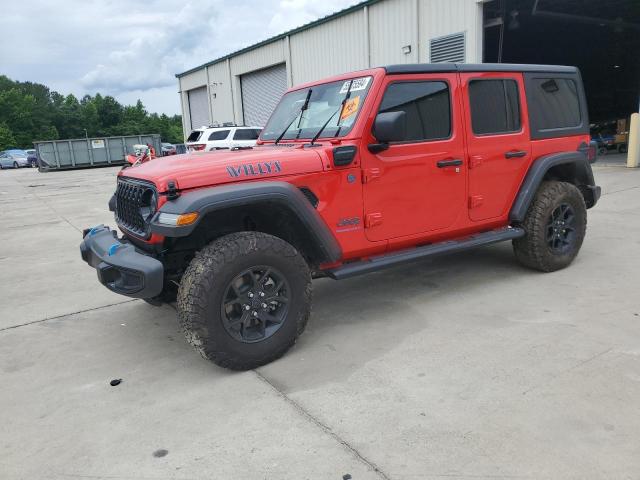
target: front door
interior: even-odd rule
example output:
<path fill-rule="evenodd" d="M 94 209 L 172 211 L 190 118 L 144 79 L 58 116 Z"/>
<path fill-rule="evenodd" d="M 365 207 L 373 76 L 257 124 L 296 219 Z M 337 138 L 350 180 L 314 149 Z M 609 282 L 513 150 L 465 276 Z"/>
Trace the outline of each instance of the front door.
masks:
<path fill-rule="evenodd" d="M 464 95 L 469 175 L 469 218 L 473 221 L 482 221 L 507 215 L 524 176 L 527 171 L 531 156 L 527 116 L 522 73 L 507 73 L 485 72 L 487 73 L 461 73 L 461 78 Z"/>
<path fill-rule="evenodd" d="M 363 188 L 366 235 L 369 240 L 376 241 L 447 229 L 461 215 L 466 215 L 466 174 L 464 137 L 460 115 L 459 83 L 457 74 L 438 74 L 434 75 L 416 75 L 386 78 L 382 95 L 377 98 L 378 105 L 377 112 L 405 111 L 407 121 L 407 133 L 404 141 L 391 143 L 388 149 L 377 153 L 363 150 Z"/>

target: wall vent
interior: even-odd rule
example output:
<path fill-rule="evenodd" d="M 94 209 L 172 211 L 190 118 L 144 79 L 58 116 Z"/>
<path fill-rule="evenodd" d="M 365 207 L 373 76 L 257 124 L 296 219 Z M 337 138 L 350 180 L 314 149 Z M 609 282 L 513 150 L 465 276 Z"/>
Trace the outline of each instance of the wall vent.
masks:
<path fill-rule="evenodd" d="M 442 37 L 436 38 L 430 40 L 430 63 L 436 63 L 450 62 L 453 63 L 465 63 L 465 33 L 462 32 Z"/>

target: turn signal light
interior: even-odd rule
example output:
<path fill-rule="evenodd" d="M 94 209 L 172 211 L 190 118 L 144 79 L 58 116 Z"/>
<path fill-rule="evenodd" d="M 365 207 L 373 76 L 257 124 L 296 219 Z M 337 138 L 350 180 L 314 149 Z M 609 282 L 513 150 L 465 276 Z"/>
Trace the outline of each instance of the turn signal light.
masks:
<path fill-rule="evenodd" d="M 189 225 L 193 223 L 197 220 L 198 216 L 198 212 L 190 212 L 192 213 L 183 214 L 179 215 L 177 219 L 176 225 Z"/>
<path fill-rule="evenodd" d="M 157 222 L 160 224 L 174 226 L 184 226 L 193 224 L 197 220 L 198 216 L 198 212 L 194 212 L 183 214 L 172 214 L 162 212 L 158 215 Z"/>

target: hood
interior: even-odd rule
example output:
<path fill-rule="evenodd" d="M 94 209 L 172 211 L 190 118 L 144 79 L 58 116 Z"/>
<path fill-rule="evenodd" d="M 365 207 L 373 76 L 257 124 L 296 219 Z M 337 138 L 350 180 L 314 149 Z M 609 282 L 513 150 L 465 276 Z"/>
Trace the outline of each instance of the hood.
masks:
<path fill-rule="evenodd" d="M 314 148 L 304 148 L 288 146 L 274 146 L 267 145 L 255 147 L 251 149 L 223 150 L 208 152 L 196 152 L 180 155 L 156 158 L 138 166 L 122 170 L 119 175 L 154 182 L 159 192 L 166 192 L 168 181 L 176 181 L 178 189 L 183 190 L 213 185 L 321 171 L 323 167 L 320 153 Z"/>

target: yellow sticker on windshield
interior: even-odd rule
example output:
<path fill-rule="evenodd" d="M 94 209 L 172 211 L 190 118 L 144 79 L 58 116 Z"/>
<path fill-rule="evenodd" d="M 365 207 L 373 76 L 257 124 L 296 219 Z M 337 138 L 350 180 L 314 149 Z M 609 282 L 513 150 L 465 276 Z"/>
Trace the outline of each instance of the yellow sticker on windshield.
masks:
<path fill-rule="evenodd" d="M 354 114 L 358 111 L 360 100 L 360 96 L 356 96 L 348 100 L 345 104 L 343 108 L 340 116 L 340 120 L 343 120 Z"/>

